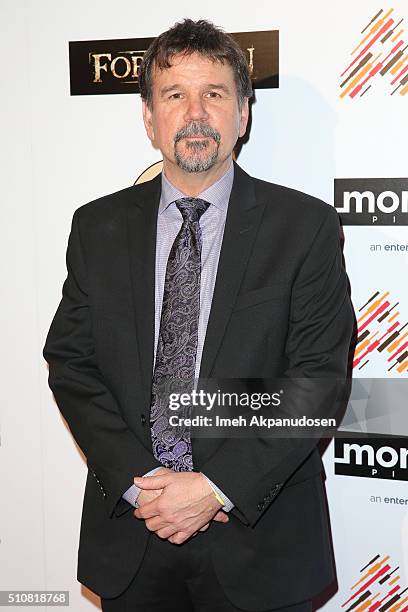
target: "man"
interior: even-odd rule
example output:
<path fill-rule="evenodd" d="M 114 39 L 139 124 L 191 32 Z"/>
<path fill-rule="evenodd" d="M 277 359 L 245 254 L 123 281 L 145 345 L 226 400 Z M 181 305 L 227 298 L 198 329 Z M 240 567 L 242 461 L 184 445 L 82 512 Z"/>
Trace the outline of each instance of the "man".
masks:
<path fill-rule="evenodd" d="M 225 378 L 345 379 L 353 316 L 341 254 L 338 217 L 333 208 L 308 195 L 250 177 L 232 159 L 234 145 L 247 129 L 251 85 L 245 56 L 231 38 L 208 22 L 186 20 L 160 35 L 146 53 L 140 74 L 144 124 L 151 142 L 163 154 L 163 172 L 152 181 L 123 190 L 80 207 L 74 214 L 67 252 L 68 273 L 60 303 L 47 338 L 44 355 L 49 364 L 49 384 L 74 437 L 87 458 L 88 470 L 80 535 L 78 579 L 101 596 L 103 611 L 142 610 L 267 610 L 288 608 L 296 612 L 311 610 L 311 599 L 334 580 L 334 571 L 322 477 L 323 465 L 314 440 L 244 439 L 192 438 L 188 427 L 171 427 L 161 391 L 164 384 L 180 379 L 190 389 L 194 378 Z M 303 408 L 309 414 L 315 409 L 305 401 Z M 323 408 L 330 414 L 334 397 Z"/>

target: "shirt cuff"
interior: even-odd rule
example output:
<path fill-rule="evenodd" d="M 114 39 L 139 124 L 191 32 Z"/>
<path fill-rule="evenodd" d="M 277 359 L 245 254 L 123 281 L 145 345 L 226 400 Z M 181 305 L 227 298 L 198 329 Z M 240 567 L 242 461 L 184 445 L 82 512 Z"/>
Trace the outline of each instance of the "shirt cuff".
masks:
<path fill-rule="evenodd" d="M 208 477 L 203 474 L 207 479 L 210 485 L 218 494 L 224 503 L 224 505 L 222 508 L 223 511 L 228 512 L 233 508 L 234 508 L 234 505 L 232 501 L 226 496 L 224 492 L 215 485 Z"/>
<path fill-rule="evenodd" d="M 142 490 L 134 484 L 126 490 L 122 497 L 124 499 L 135 508 L 139 508 L 137 501 L 139 495 Z M 143 475 L 143 477 L 152 475 L 162 468 L 164 466 L 160 466 L 151 470 Z"/>

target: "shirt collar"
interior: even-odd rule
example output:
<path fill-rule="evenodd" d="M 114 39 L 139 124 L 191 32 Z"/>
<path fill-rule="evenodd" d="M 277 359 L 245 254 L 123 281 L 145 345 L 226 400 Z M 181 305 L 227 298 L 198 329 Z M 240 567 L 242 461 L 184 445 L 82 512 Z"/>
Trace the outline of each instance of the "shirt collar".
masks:
<path fill-rule="evenodd" d="M 198 197 L 209 202 L 222 212 L 226 211 L 228 204 L 233 182 L 234 174 L 234 165 L 232 160 L 230 166 L 223 176 L 196 197 Z M 158 214 L 161 214 L 176 200 L 187 196 L 173 185 L 166 176 L 163 169 L 161 176 L 161 195 Z"/>

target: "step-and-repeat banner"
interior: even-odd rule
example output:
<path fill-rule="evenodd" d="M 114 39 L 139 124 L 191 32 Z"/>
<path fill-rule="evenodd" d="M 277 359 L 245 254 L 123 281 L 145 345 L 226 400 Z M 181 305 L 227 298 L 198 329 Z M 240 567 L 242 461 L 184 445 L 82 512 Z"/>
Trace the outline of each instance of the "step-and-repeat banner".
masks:
<path fill-rule="evenodd" d="M 210 0 L 199 8 L 181 0 L 144 6 L 129 0 L 88 2 L 39 0 L 4 4 L 1 8 L 4 95 L 2 93 L 3 182 L 1 259 L 5 291 L 2 307 L 3 370 L 1 420 L 0 589 L 70 591 L 70 605 L 79 612 L 99 607 L 99 598 L 76 582 L 76 558 L 86 464 L 57 408 L 47 385 L 47 366 L 40 353 L 66 276 L 65 254 L 72 213 L 84 203 L 155 175 L 161 168 L 160 152 L 152 148 L 143 128 L 137 73 L 144 53 L 152 38 L 183 17 L 207 18 L 234 35 L 247 57 L 255 89 L 249 138 L 239 152 L 238 162 L 252 175 L 316 195 L 336 207 L 343 224 L 345 257 L 358 324 L 358 340 L 354 358 L 352 395 L 340 434 L 325 450 L 324 460 L 338 583 L 336 593 L 323 607 L 328 610 L 408 610 L 408 448 L 407 387 L 408 365 L 408 5 L 400 0 L 389 5 L 366 0 L 360 2 L 240 1 L 231 6 Z"/>

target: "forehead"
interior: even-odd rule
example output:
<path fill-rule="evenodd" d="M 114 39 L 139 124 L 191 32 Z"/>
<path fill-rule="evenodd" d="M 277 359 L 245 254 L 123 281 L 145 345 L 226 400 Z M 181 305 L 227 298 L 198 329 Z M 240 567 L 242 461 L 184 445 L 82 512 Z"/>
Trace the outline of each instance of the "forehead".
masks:
<path fill-rule="evenodd" d="M 232 68 L 227 62 L 222 63 L 221 61 L 211 59 L 198 53 L 186 54 L 177 54 L 170 58 L 171 67 L 162 69 L 154 65 L 152 77 L 153 88 L 169 85 L 173 82 L 186 84 L 197 85 L 207 83 L 213 83 L 217 82 L 227 84 L 234 84 L 234 76 Z"/>

